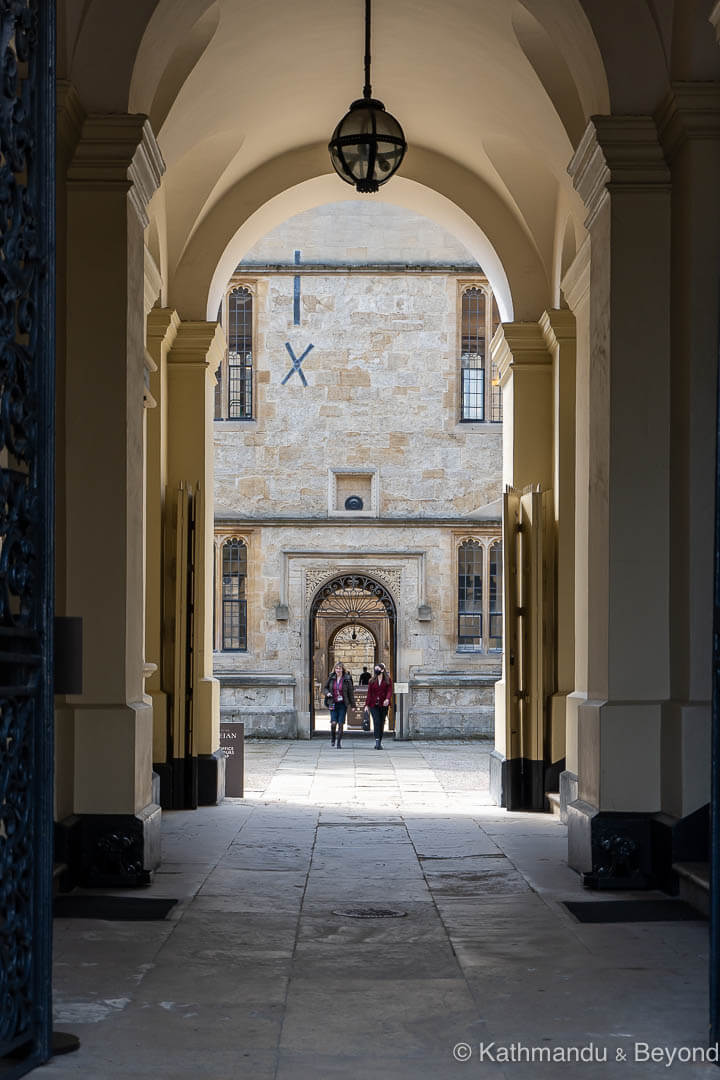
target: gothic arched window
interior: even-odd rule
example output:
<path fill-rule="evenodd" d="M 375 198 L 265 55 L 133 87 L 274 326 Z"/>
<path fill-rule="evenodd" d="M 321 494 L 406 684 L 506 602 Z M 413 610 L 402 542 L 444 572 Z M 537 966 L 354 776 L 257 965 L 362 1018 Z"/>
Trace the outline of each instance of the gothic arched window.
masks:
<path fill-rule="evenodd" d="M 222 548 L 222 614 L 221 619 L 222 647 L 223 651 L 247 651 L 247 602 L 246 591 L 247 569 L 247 547 L 241 540 L 233 539 L 225 542 Z"/>
<path fill-rule="evenodd" d="M 225 331 L 227 343 L 226 353 L 217 371 L 215 393 L 215 420 L 253 420 L 253 294 L 250 288 L 238 285 L 229 292 L 218 313 L 218 319 Z"/>
<path fill-rule="evenodd" d="M 239 287 L 232 290 L 228 297 L 228 314 L 226 331 L 228 347 L 228 396 L 227 419 L 251 419 L 253 414 L 253 325 L 253 300 L 251 291 L 245 287 Z"/>
<path fill-rule="evenodd" d="M 460 546 L 458 552 L 458 624 L 457 643 L 460 648 L 482 649 L 483 643 L 483 574 L 484 548 L 477 540 L 466 540 Z"/>
<path fill-rule="evenodd" d="M 486 387 L 485 383 L 486 333 L 486 296 L 483 289 L 476 287 L 469 287 L 462 292 L 461 331 L 461 421 L 485 421 L 485 401 Z"/>

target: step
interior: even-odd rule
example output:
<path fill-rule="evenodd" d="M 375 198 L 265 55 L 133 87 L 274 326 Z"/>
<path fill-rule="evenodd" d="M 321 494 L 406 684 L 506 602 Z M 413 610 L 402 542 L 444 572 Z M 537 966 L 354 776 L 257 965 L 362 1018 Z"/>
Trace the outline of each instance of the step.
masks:
<path fill-rule="evenodd" d="M 678 876 L 679 886 L 679 897 L 705 916 L 709 918 L 710 878 L 710 862 L 678 862 L 673 864 L 673 869 Z"/>

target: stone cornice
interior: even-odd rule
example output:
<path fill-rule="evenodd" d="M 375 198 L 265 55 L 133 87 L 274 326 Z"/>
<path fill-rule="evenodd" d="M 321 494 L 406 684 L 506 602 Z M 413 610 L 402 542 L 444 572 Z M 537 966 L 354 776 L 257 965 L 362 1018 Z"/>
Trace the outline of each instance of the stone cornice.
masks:
<path fill-rule="evenodd" d="M 282 673 L 249 671 L 241 672 L 227 672 L 220 670 L 214 670 L 214 676 L 218 678 L 224 686 L 245 687 L 255 687 L 259 686 L 270 687 L 295 686 L 297 682 L 295 675 Z"/>
<path fill-rule="evenodd" d="M 176 337 L 168 357 L 169 364 L 178 365 L 198 365 L 207 368 L 209 374 L 214 375 L 224 355 L 226 344 L 224 332 L 219 323 L 202 321 L 186 321 L 180 322 Z"/>
<path fill-rule="evenodd" d="M 68 184 L 87 190 L 114 188 L 125 189 L 143 227 L 148 225 L 147 205 L 160 184 L 165 165 L 148 118 L 142 114 L 95 114 L 86 117 L 82 127 L 82 134 L 68 171 Z"/>
<path fill-rule="evenodd" d="M 671 158 L 686 141 L 699 139 L 720 140 L 720 83 L 712 82 L 675 82 L 655 115 L 661 141 L 667 155 Z"/>
<path fill-rule="evenodd" d="M 470 688 L 482 686 L 494 685 L 501 677 L 501 671 L 499 658 L 486 653 L 478 653 L 473 656 L 473 661 L 482 663 L 485 670 L 472 672 L 449 670 L 441 672 L 426 673 L 416 672 L 410 676 L 409 683 L 415 688 Z"/>
<path fill-rule="evenodd" d="M 569 309 L 551 309 L 545 311 L 538 322 L 548 349 L 553 350 L 567 342 L 575 343 L 576 337 L 576 330 L 575 317 Z"/>
<path fill-rule="evenodd" d="M 181 321 L 176 311 L 171 308 L 152 308 L 147 317 L 147 337 L 148 345 L 154 347 L 159 351 L 160 347 L 164 344 L 171 348 L 175 340 Z"/>
<path fill-rule="evenodd" d="M 548 352 L 541 328 L 537 323 L 525 323 L 516 322 L 501 324 L 493 338 L 490 347 L 491 357 L 498 367 L 500 385 L 505 386 L 514 370 L 536 368 L 552 365 L 552 358 Z"/>
<path fill-rule="evenodd" d="M 611 192 L 622 192 L 639 194 L 669 190 L 670 180 L 669 170 L 659 142 L 655 121 L 650 116 L 593 116 L 568 167 L 574 185 L 588 210 L 585 226 L 590 228 Z"/>
<path fill-rule="evenodd" d="M 591 244 L 590 235 L 586 236 L 573 261 L 561 281 L 561 289 L 570 308 L 573 312 L 577 312 L 588 299 L 590 290 Z"/>
<path fill-rule="evenodd" d="M 406 528 L 410 526 L 417 528 L 462 528 L 465 532 L 483 536 L 497 533 L 502 519 L 440 518 L 407 517 L 364 519 L 318 517 L 280 516 L 249 518 L 225 513 L 215 515 L 215 534 L 229 533 L 239 530 L 248 534 L 255 529 L 270 527 L 298 527 L 315 529 L 325 527 L 336 529 L 348 526 L 361 529 L 372 528 Z M 285 552 L 291 557 L 324 558 L 352 558 L 364 557 L 396 559 L 408 556 L 417 557 L 424 555 L 423 551 L 395 550 L 365 550 L 361 552 L 342 552 L 322 549 Z"/>

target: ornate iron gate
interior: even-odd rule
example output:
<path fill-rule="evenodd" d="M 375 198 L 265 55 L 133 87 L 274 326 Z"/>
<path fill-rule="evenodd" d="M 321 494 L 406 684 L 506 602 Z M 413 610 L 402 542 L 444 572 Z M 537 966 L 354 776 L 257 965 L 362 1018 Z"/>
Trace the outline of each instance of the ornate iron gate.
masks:
<path fill-rule="evenodd" d="M 54 310 L 54 4 L 43 0 L 0 0 L 0 336 L 0 1068 L 4 1077 L 19 1077 L 49 1058 L 51 1046 L 51 944 L 53 740 L 52 698 Z"/>
<path fill-rule="evenodd" d="M 718 367 L 716 399 L 715 512 L 714 559 L 713 649 L 712 654 L 712 730 L 711 753 L 710 855 L 710 951 L 709 988 L 710 994 L 709 1039 L 711 1047 L 720 1044 L 720 326 L 718 340 Z"/>

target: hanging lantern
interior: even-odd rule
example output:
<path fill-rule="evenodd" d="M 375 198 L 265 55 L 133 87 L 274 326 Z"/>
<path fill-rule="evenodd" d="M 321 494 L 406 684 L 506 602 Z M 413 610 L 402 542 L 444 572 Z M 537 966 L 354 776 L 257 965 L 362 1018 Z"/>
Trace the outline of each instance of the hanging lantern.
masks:
<path fill-rule="evenodd" d="M 359 193 L 373 193 L 393 176 L 402 162 L 407 146 L 401 126 L 380 101 L 373 98 L 370 81 L 370 0 L 365 1 L 365 83 L 362 97 L 351 104 L 348 112 L 336 126 L 328 146 L 334 170 L 344 181 L 355 186 Z"/>

